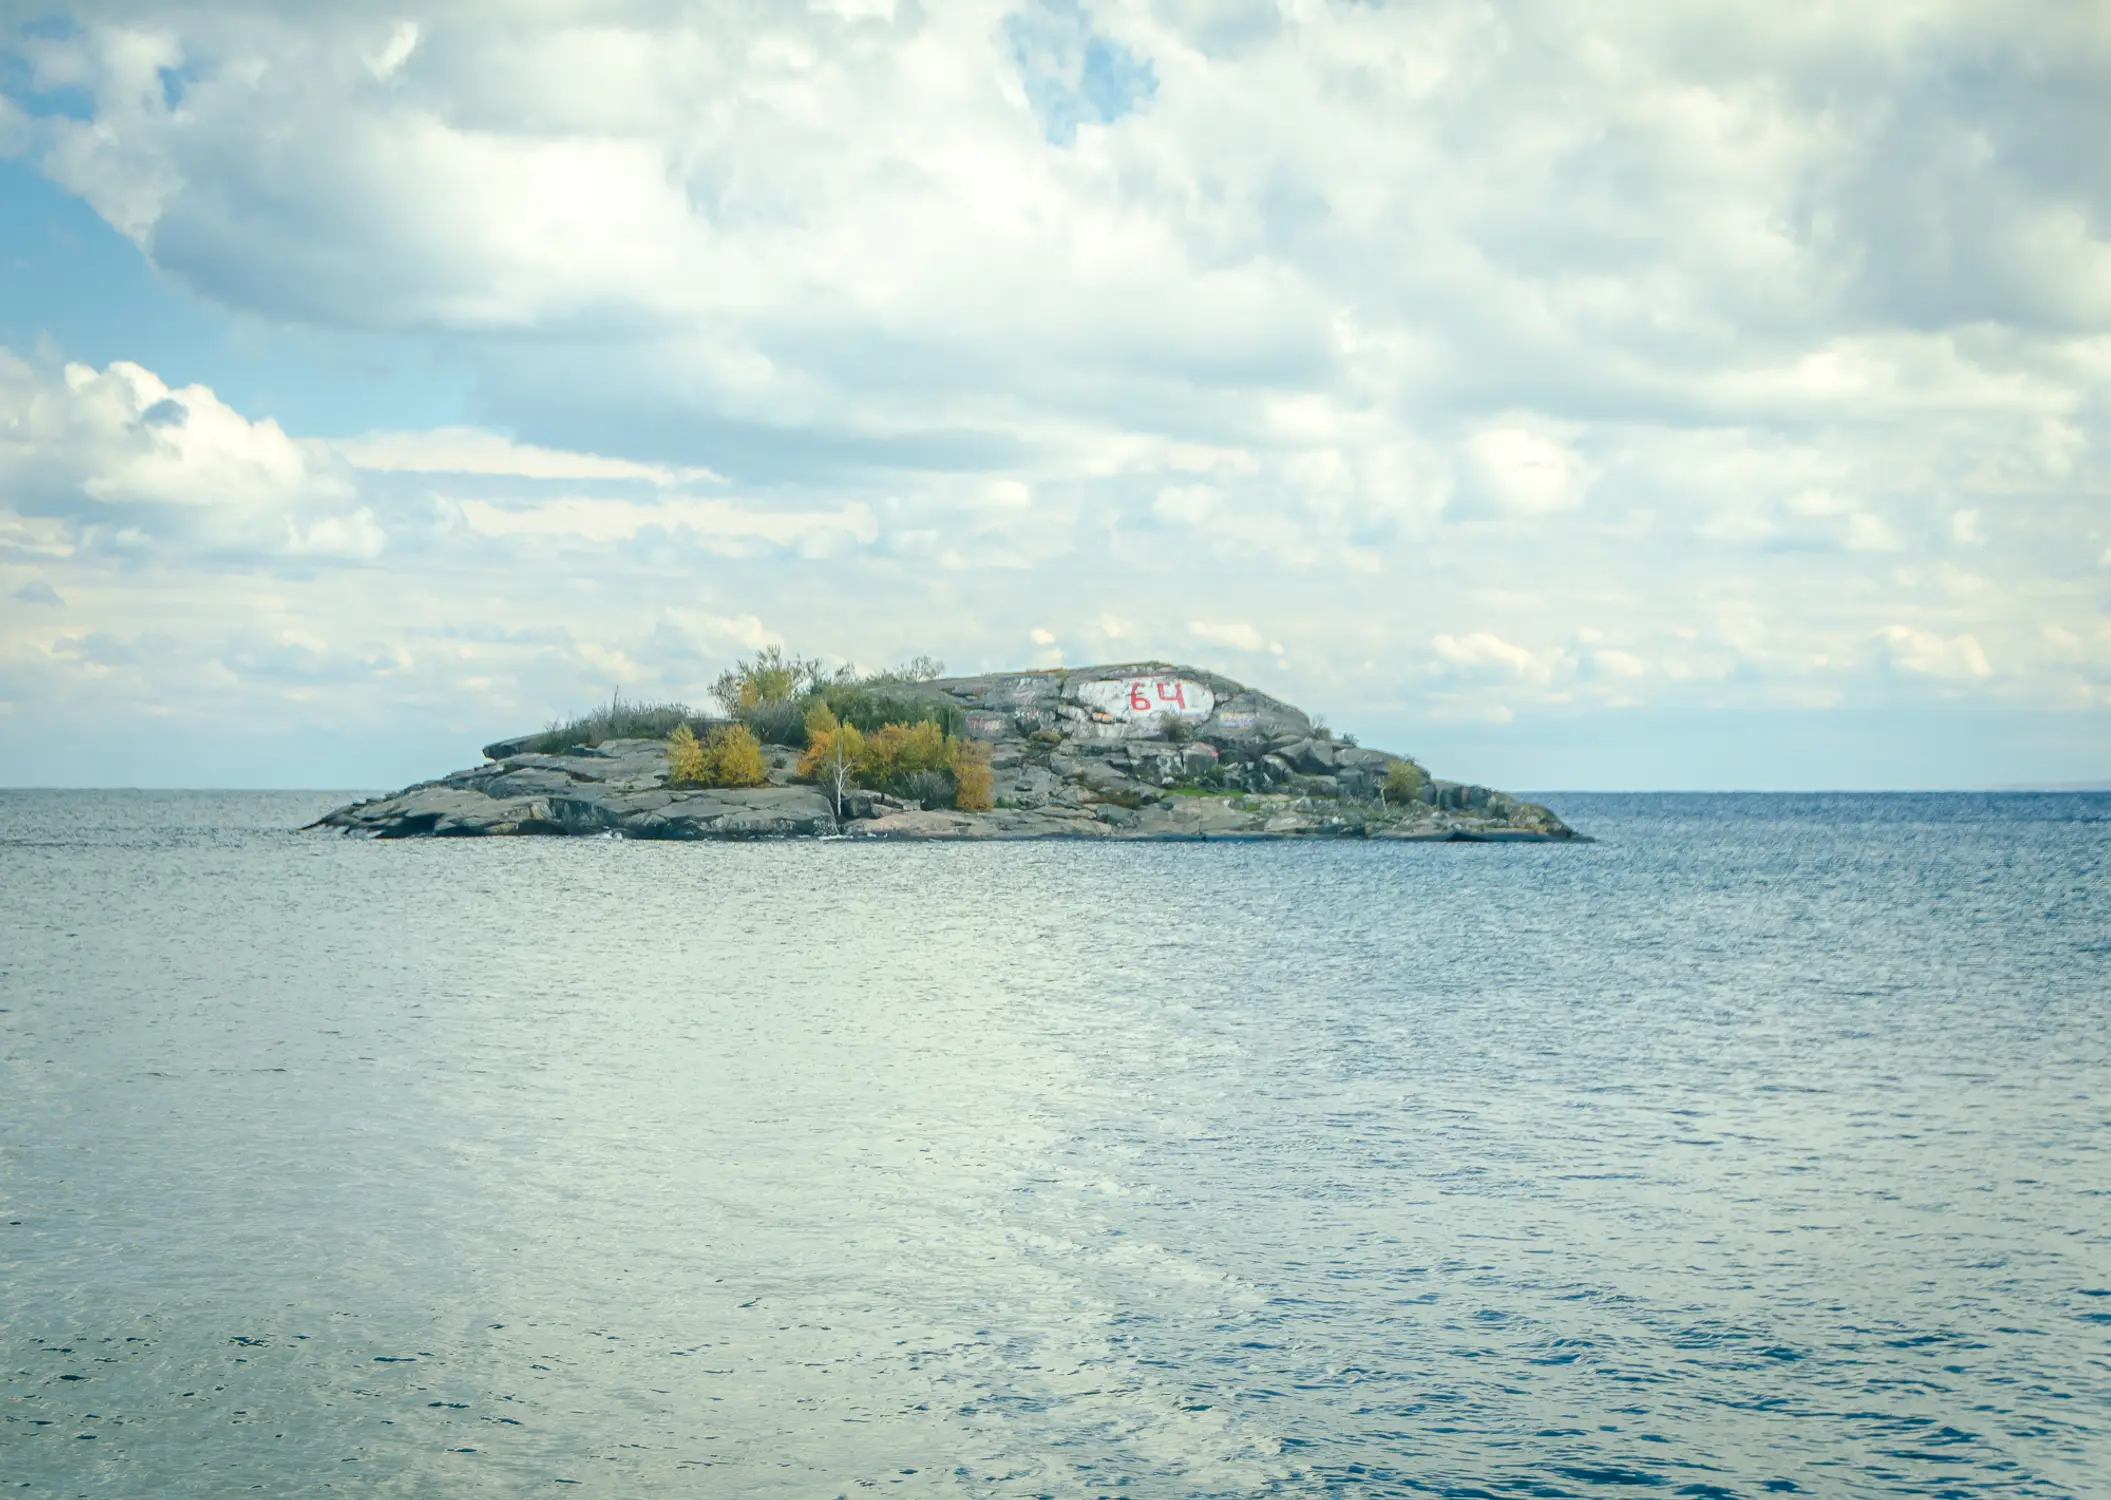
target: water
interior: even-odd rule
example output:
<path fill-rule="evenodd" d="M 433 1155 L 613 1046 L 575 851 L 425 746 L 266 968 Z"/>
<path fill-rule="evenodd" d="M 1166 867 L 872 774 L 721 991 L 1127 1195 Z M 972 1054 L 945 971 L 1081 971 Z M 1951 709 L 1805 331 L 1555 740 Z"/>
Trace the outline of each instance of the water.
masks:
<path fill-rule="evenodd" d="M 33 1494 L 514 1496 L 568 1485 L 606 1495 L 2074 1496 L 2111 1493 L 2110 797 L 1566 797 L 1556 808 L 1602 841 L 1582 847 L 651 845 L 597 840 L 361 844 L 284 831 L 330 804 L 328 795 L 7 793 L 0 814 L 0 1490 Z"/>

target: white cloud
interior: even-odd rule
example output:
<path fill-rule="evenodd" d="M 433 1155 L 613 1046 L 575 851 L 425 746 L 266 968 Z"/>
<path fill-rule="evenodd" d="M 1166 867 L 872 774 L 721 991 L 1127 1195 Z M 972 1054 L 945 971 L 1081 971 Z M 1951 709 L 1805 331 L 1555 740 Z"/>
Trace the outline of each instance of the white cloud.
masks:
<path fill-rule="evenodd" d="M 1937 634 L 1895 624 L 1885 628 L 1879 635 L 1893 664 L 1906 671 L 1924 676 L 1942 678 L 1983 678 L 1991 675 L 1993 670 L 1986 653 L 1975 636 L 1965 633 L 1947 639 Z"/>
<path fill-rule="evenodd" d="M 1154 511 L 1163 518 L 1186 525 L 1197 525 L 1204 521 L 1223 499 L 1222 491 L 1207 485 L 1167 486 L 1160 490 L 1153 504 Z"/>
<path fill-rule="evenodd" d="M 352 559 L 371 559 L 380 556 L 386 546 L 387 534 L 376 522 L 372 510 L 362 507 L 348 516 L 322 518 L 303 527 L 289 521 L 287 552 L 299 556 L 332 557 Z"/>
<path fill-rule="evenodd" d="M 1635 702 L 1700 709 L 1856 701 L 1865 688 L 2040 707 L 2102 702 L 2111 318 L 2111 178 L 2062 143 L 2111 134 L 2111 35 L 2057 6 L 1873 5 L 1799 16 L 1746 0 L 1691 14 L 1638 0 L 1493 15 L 1484 6 L 938 6 L 409 5 L 390 12 L 96 0 L 77 32 L 0 35 L 33 89 L 0 101 L 0 153 L 17 148 L 137 242 L 165 277 L 267 326 L 299 324 L 321 339 L 390 329 L 445 351 L 480 425 L 316 441 L 126 362 L 65 372 L 0 356 L 0 583 L 63 589 L 76 650 L 55 655 L 51 610 L 14 609 L 0 638 L 0 699 L 66 702 L 68 672 L 206 702 L 206 660 L 394 683 L 439 673 L 426 697 L 525 715 L 605 669 L 668 693 L 691 691 L 739 641 L 673 616 L 769 622 L 799 649 L 880 658 L 930 648 L 965 666 L 1090 642 L 1297 663 L 1297 692 L 1485 721 Z M 1122 63 L 1099 95 L 1087 59 Z"/>
<path fill-rule="evenodd" d="M 627 459 L 563 451 L 514 442 L 502 435 L 472 428 L 451 427 L 409 432 L 379 432 L 333 442 L 332 446 L 353 466 L 376 471 L 469 474 L 542 479 L 638 479 L 662 486 L 721 479 L 709 469 L 642 463 Z"/>
<path fill-rule="evenodd" d="M 416 49 L 420 36 L 420 29 L 416 22 L 403 21 L 396 24 L 385 46 L 377 53 L 365 58 L 368 69 L 377 81 L 385 82 L 395 75 Z"/>
<path fill-rule="evenodd" d="M 1450 675 L 1499 679 L 1513 678 L 1531 682 L 1546 682 L 1551 678 L 1555 655 L 1551 653 L 1537 653 L 1487 632 L 1475 632 L 1461 638 L 1442 633 L 1432 638 L 1431 645 L 1443 669 Z"/>
<path fill-rule="evenodd" d="M 371 556 L 378 552 L 380 528 L 358 502 L 356 485 L 323 445 L 290 437 L 274 421 L 248 419 L 201 384 L 172 389 L 151 371 L 122 360 L 100 370 L 76 363 L 57 371 L 36 367 L 0 348 L 0 503 L 12 514 L 3 522 L 29 545 L 32 530 L 62 552 L 106 547 L 135 552 L 144 547 L 243 554 L 325 553 Z"/>
<path fill-rule="evenodd" d="M 1536 517 L 1582 505 L 1590 479 L 1589 467 L 1560 440 L 1522 427 L 1504 426 L 1477 431 L 1465 444 L 1463 486 L 1467 500 L 1502 513 Z"/>
<path fill-rule="evenodd" d="M 1211 621 L 1193 620 L 1188 623 L 1188 634 L 1193 640 L 1246 653 L 1283 655 L 1285 649 L 1280 642 L 1271 639 L 1249 622 L 1242 620 Z"/>
<path fill-rule="evenodd" d="M 872 543 L 879 531 L 872 510 L 860 503 L 847 504 L 831 512 L 775 512 L 744 508 L 726 500 L 670 500 L 654 503 L 575 497 L 518 506 L 504 506 L 473 499 L 459 501 L 463 516 L 473 532 L 490 537 L 547 536 L 606 542 L 634 537 L 646 527 L 681 528 L 707 536 L 759 538 L 781 546 L 837 533 L 860 543 Z"/>

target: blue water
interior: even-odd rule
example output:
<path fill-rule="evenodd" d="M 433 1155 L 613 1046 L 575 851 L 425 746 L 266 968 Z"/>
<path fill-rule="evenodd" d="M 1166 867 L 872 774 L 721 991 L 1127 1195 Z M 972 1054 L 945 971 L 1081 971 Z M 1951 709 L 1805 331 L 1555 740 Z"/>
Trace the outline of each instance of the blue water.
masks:
<path fill-rule="evenodd" d="M 2111 1494 L 2111 796 L 1557 797 L 1591 846 L 639 844 L 608 841 L 356 842 L 288 831 L 335 800 L 326 794 L 0 793 L 0 1491 L 60 1495 L 709 1495 L 2077 1496 Z"/>

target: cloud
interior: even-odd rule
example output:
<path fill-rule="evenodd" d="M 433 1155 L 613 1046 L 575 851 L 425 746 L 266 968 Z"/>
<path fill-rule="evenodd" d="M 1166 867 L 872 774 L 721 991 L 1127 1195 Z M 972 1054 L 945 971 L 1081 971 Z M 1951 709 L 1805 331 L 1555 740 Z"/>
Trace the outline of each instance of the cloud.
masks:
<path fill-rule="evenodd" d="M 1469 510 L 1483 509 L 1510 515 L 1537 516 L 1582 505 L 1590 479 L 1589 467 L 1560 440 L 1522 427 L 1502 426 L 1478 431 L 1465 443 L 1461 492 Z"/>
<path fill-rule="evenodd" d="M 1880 632 L 1880 638 L 1893 665 L 1907 672 L 1933 678 L 1984 678 L 1992 675 L 1993 669 L 1983 648 L 1974 635 L 1966 633 L 1947 639 L 1937 634 L 1894 624 Z"/>
<path fill-rule="evenodd" d="M 926 649 L 975 666 L 1122 639 L 1123 653 L 1230 652 L 1315 703 L 1518 723 L 1634 703 L 1696 713 L 1873 700 L 2069 710 L 2106 701 L 2104 468 L 2111 417 L 2111 175 L 2076 143 L 2111 131 L 2111 37 L 2071 7 L 1877 4 L 1803 16 L 1740 0 L 1695 15 L 1633 0 L 1579 10 L 1023 0 L 941 6 L 410 5 L 394 11 L 90 0 L 78 28 L 0 32 L 0 137 L 132 239 L 163 279 L 262 328 L 297 326 L 334 351 L 383 330 L 446 353 L 477 425 L 323 439 L 243 409 L 233 380 L 0 357 L 0 567 L 65 591 L 68 629 L 155 662 L 159 688 L 114 669 L 85 697 L 44 613 L 16 610 L 0 649 L 16 723 L 55 703 L 217 702 L 228 659 L 274 661 L 291 631 L 388 667 L 343 682 L 528 724 L 606 675 L 678 695 L 739 642 L 674 618 L 747 619 L 801 649 L 883 659 Z"/>
<path fill-rule="evenodd" d="M 499 434 L 472 428 L 452 427 L 410 432 L 379 432 L 333 442 L 332 447 L 356 468 L 387 472 L 484 475 L 540 479 L 635 479 L 662 486 L 720 479 L 709 469 L 672 467 L 592 454 L 561 451 L 513 441 Z"/>
<path fill-rule="evenodd" d="M 1251 623 L 1241 620 L 1217 621 L 1194 620 L 1188 623 L 1188 634 L 1193 640 L 1245 653 L 1283 655 L 1284 646 L 1270 639 Z"/>
<path fill-rule="evenodd" d="M 1441 673 L 1459 678 L 1498 681 L 1512 679 L 1545 682 L 1551 678 L 1555 657 L 1549 653 L 1537 653 L 1487 632 L 1475 632 L 1462 637 L 1439 633 L 1431 642 Z"/>
<path fill-rule="evenodd" d="M 100 370 L 80 364 L 41 369 L 0 348 L 0 488 L 17 525 L 56 523 L 48 533 L 62 549 L 168 547 L 195 553 L 264 555 L 353 551 L 365 557 L 377 554 L 379 530 L 371 511 L 360 512 L 355 485 L 322 445 L 289 437 L 275 422 L 244 417 L 200 384 L 173 389 L 142 366 L 119 360 Z"/>
<path fill-rule="evenodd" d="M 377 82 L 386 82 L 395 75 L 416 49 L 421 33 L 417 23 L 403 20 L 395 25 L 386 43 L 379 52 L 365 58 L 367 66 Z"/>
<path fill-rule="evenodd" d="M 1167 520 L 1186 525 L 1200 525 L 1224 498 L 1221 491 L 1209 485 L 1175 485 L 1161 489 L 1153 503 L 1154 512 Z"/>
<path fill-rule="evenodd" d="M 461 501 L 462 514 L 471 530 L 489 537 L 555 536 L 602 542 L 632 538 L 647 527 L 680 528 L 708 536 L 758 538 L 783 546 L 837 534 L 859 543 L 874 542 L 879 528 L 869 507 L 853 502 L 830 512 L 780 512 L 745 509 L 723 500 L 673 500 L 650 504 L 611 499 L 568 498 L 517 507 L 502 507 L 479 500 Z"/>
<path fill-rule="evenodd" d="M 59 607 L 64 605 L 65 600 L 51 585 L 42 580 L 33 580 L 16 588 L 11 596 L 17 601 L 30 604 Z"/>

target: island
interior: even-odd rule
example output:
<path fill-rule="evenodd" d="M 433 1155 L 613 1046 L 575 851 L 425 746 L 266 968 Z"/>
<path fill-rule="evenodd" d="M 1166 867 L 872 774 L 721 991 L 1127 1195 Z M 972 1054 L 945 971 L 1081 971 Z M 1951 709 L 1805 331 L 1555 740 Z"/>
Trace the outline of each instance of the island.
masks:
<path fill-rule="evenodd" d="M 1483 786 L 1434 778 L 1413 758 L 1360 745 L 1292 705 L 1210 670 L 1158 661 L 950 677 L 911 669 L 864 678 L 770 650 L 726 673 L 715 690 L 723 712 L 697 715 L 681 705 L 612 705 L 584 718 L 484 747 L 485 764 L 331 811 L 312 826 L 373 838 L 561 835 L 676 840 L 781 838 L 1181 840 L 1347 838 L 1461 842 L 1554 842 L 1580 837 L 1547 808 Z"/>

